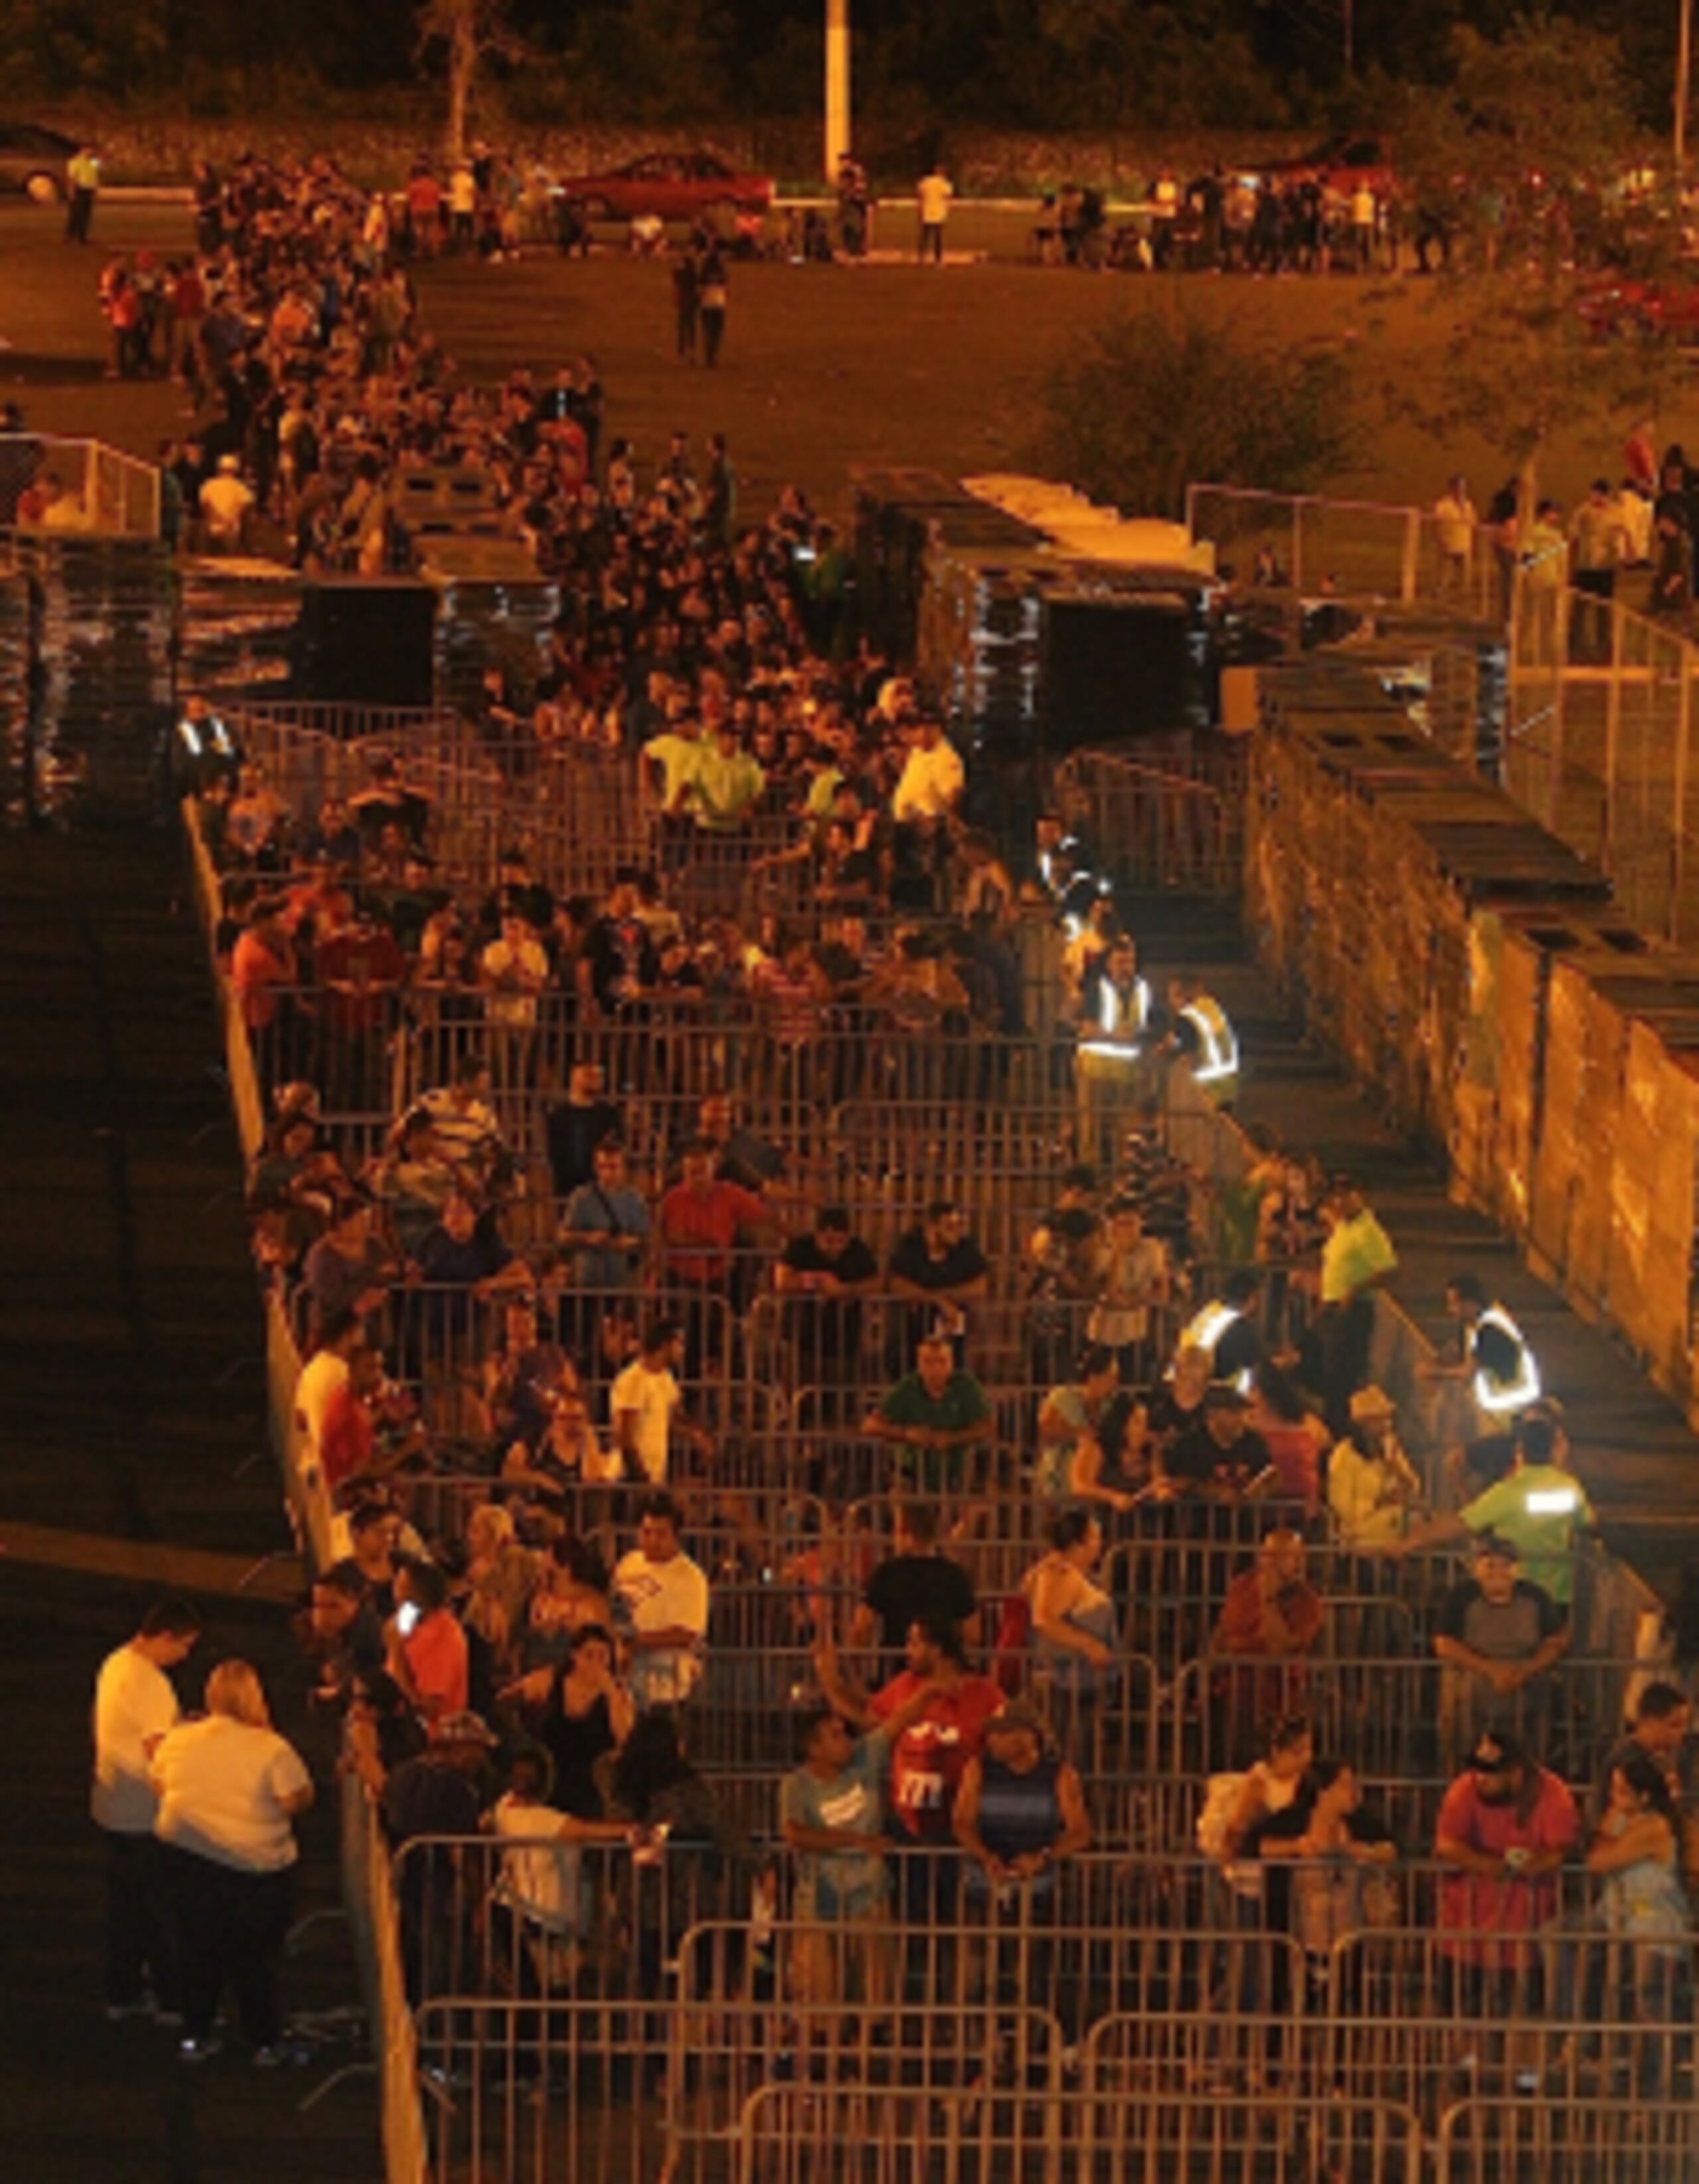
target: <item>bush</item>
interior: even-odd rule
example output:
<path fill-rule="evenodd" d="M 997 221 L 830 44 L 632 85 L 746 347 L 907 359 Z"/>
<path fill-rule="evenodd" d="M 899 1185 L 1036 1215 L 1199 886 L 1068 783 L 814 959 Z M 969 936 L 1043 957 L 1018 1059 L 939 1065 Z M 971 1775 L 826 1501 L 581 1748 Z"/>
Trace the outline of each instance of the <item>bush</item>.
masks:
<path fill-rule="evenodd" d="M 1354 465 L 1362 427 L 1345 359 L 1330 349 L 1292 349 L 1252 332 L 1203 323 L 1178 309 L 1124 316 L 1094 334 L 1082 352 L 1061 359 L 1045 379 L 1032 459 L 1038 466 L 1130 515 L 1182 518 L 1188 483 L 1207 481 L 1288 493 L 1312 491 Z"/>

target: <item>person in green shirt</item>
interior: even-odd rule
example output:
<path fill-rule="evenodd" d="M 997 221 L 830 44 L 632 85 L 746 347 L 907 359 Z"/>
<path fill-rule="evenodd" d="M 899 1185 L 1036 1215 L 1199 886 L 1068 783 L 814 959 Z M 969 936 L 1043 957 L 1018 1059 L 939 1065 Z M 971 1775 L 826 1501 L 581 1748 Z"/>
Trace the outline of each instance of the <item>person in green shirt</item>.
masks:
<path fill-rule="evenodd" d="M 1482 1535 L 1495 1535 L 1514 1548 L 1524 1577 L 1566 1609 L 1573 1600 L 1575 1550 L 1596 1518 L 1585 1489 L 1568 1467 L 1568 1443 L 1557 1405 L 1547 1398 L 1530 1408 L 1518 1429 L 1511 1470 L 1453 1515 L 1440 1518 L 1388 1544 L 1382 1551 L 1397 1556 Z"/>
<path fill-rule="evenodd" d="M 729 832 L 740 826 L 759 801 L 766 787 L 766 777 L 755 759 L 743 749 L 736 723 L 727 717 L 716 722 L 710 743 L 699 748 L 699 756 L 687 793 L 700 827 L 711 832 Z"/>
<path fill-rule="evenodd" d="M 705 747 L 701 740 L 699 723 L 694 716 L 682 712 L 669 720 L 666 727 L 643 745 L 641 754 L 645 770 L 657 768 L 661 775 L 660 801 L 662 811 L 674 815 L 681 810 L 699 770 Z"/>
<path fill-rule="evenodd" d="M 867 1436 L 894 1445 L 904 1452 L 899 1462 L 902 1474 L 934 1494 L 961 1484 L 963 1451 L 991 1440 L 994 1426 L 989 1404 L 977 1379 L 955 1367 L 950 1343 L 942 1336 L 928 1336 L 917 1346 L 916 1370 L 894 1384 L 882 1396 L 863 1424 Z"/>

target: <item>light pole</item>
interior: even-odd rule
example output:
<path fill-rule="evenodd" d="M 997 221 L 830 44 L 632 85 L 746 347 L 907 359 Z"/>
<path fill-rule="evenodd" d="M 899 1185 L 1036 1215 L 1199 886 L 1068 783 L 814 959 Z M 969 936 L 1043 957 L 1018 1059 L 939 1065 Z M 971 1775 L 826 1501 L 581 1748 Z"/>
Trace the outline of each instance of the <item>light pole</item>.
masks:
<path fill-rule="evenodd" d="M 1692 0 L 1680 0 L 1673 152 L 1678 187 L 1685 175 L 1686 132 L 1691 65 Z"/>
<path fill-rule="evenodd" d="M 828 184 L 836 181 L 839 162 L 851 149 L 851 110 L 850 0 L 826 0 L 825 35 L 825 108 L 824 170 Z"/>

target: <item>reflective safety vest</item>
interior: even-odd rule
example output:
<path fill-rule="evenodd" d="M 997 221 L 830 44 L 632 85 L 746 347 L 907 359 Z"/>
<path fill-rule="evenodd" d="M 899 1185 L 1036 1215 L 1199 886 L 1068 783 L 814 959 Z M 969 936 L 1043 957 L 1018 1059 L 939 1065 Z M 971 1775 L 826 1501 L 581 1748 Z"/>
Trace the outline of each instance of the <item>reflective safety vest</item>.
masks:
<path fill-rule="evenodd" d="M 1182 1006 L 1178 1013 L 1195 1028 L 1200 1042 L 1192 1066 L 1194 1079 L 1200 1086 L 1228 1086 L 1239 1073 L 1239 1056 L 1236 1038 L 1224 1011 L 1212 995 L 1200 994 Z"/>
<path fill-rule="evenodd" d="M 223 757 L 234 757 L 235 747 L 222 719 L 215 715 L 209 715 L 198 726 L 186 716 L 178 721 L 177 733 L 189 756 L 198 758 L 209 753 Z"/>
<path fill-rule="evenodd" d="M 1490 1327 L 1506 1336 L 1516 1346 L 1517 1365 L 1508 1376 L 1499 1375 L 1477 1362 L 1472 1390 L 1479 1408 L 1493 1417 L 1508 1416 L 1540 1399 L 1541 1385 L 1536 1362 L 1518 1324 L 1502 1306 L 1495 1303 L 1484 1310 L 1470 1331 L 1469 1344 L 1472 1362 L 1475 1360 L 1479 1332 Z"/>
<path fill-rule="evenodd" d="M 1179 1348 L 1196 1348 L 1206 1353 L 1213 1362 L 1217 1347 L 1231 1328 L 1245 1318 L 1245 1311 L 1217 1299 L 1205 1304 L 1183 1331 Z M 1234 1384 L 1241 1393 L 1249 1394 L 1254 1385 L 1254 1374 L 1248 1367 L 1236 1374 Z"/>
<path fill-rule="evenodd" d="M 1150 994 L 1148 985 L 1143 978 L 1135 977 L 1130 991 L 1124 993 L 1105 979 L 1099 983 L 1097 1022 L 1089 1036 L 1081 1039 L 1081 1052 L 1131 1062 L 1140 1056 L 1142 1038 L 1149 1022 Z"/>

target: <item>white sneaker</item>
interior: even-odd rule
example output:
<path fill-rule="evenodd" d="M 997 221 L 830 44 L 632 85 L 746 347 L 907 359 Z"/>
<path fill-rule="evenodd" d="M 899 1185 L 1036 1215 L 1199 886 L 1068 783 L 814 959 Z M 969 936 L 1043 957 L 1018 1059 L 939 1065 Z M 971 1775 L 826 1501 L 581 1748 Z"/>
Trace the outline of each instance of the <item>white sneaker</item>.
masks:
<path fill-rule="evenodd" d="M 221 2052 L 222 2042 L 214 2033 L 198 2039 L 187 2036 L 179 2042 L 178 2053 L 180 2061 L 187 2065 L 198 2067 Z"/>

